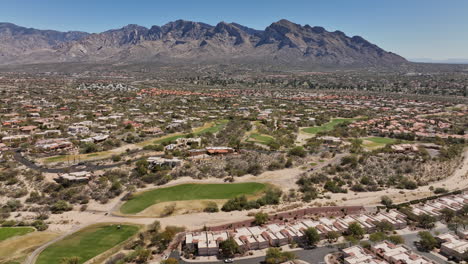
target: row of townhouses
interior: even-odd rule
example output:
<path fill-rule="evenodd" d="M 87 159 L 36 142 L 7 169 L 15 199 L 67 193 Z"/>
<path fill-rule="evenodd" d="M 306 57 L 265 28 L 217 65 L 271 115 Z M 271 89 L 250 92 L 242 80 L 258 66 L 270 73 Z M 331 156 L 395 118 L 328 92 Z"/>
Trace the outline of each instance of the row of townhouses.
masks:
<path fill-rule="evenodd" d="M 401 229 L 405 228 L 407 223 L 405 215 L 395 210 L 387 212 L 382 212 L 375 214 L 367 214 L 349 215 L 339 218 L 332 218 L 322 217 L 317 220 L 307 219 L 301 220 L 294 223 L 272 224 L 264 226 L 245 227 L 219 232 L 197 232 L 187 233 L 185 239 L 185 246 L 189 249 L 198 251 L 198 255 L 204 256 L 209 255 L 217 255 L 219 251 L 219 243 L 229 238 L 233 238 L 239 247 L 244 251 L 255 250 L 284 245 L 294 242 L 302 242 L 304 239 L 305 231 L 311 227 L 315 228 L 323 240 L 327 233 L 332 231 L 340 233 L 344 233 L 348 228 L 350 224 L 356 222 L 360 224 L 369 234 L 376 230 L 376 224 L 380 222 L 385 221 L 393 225 L 394 229 Z"/>

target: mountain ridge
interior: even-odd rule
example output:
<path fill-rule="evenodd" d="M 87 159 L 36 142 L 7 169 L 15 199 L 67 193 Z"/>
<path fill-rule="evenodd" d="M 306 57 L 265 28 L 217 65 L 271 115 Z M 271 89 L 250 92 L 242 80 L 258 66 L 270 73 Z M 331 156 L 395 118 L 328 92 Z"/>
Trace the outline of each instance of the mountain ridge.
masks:
<path fill-rule="evenodd" d="M 349 66 L 367 67 L 372 66 L 396 66 L 408 62 L 402 56 L 384 50 L 360 36 L 350 37 L 340 31 L 331 32 L 322 27 L 297 24 L 284 19 L 272 23 L 263 30 L 254 29 L 235 23 L 220 22 L 214 26 L 205 23 L 189 21 L 180 19 L 161 26 L 154 25 L 149 28 L 131 23 L 121 28 L 108 30 L 100 33 L 89 33 L 77 31 L 64 32 L 21 27 L 10 23 L 0 23 L 0 64 L 56 63 L 61 62 L 125 62 L 129 63 L 142 62 L 180 63 L 252 62 L 270 64 L 279 63 L 295 65 L 299 64 Z"/>

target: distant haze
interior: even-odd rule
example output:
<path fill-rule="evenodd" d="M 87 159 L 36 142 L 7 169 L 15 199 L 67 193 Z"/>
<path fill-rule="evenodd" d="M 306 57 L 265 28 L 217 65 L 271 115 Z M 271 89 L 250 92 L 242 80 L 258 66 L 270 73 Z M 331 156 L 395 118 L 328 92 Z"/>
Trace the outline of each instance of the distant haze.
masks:
<path fill-rule="evenodd" d="M 409 58 L 411 59 L 407 59 L 412 62 L 431 63 L 453 64 L 468 64 L 468 59 L 458 59 L 454 58 L 448 59 L 439 59 L 421 58 Z"/>

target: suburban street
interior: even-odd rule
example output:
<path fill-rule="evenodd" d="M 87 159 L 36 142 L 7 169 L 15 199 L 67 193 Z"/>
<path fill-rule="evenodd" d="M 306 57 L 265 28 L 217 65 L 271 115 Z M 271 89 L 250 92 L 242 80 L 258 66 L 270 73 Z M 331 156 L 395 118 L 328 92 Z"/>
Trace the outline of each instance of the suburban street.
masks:
<path fill-rule="evenodd" d="M 401 236 L 405 239 L 405 245 L 406 245 L 412 249 L 413 251 L 434 261 L 437 263 L 446 263 L 446 260 L 445 260 L 441 258 L 436 255 L 429 252 L 419 251 L 415 245 L 414 243 L 415 241 L 419 241 L 418 233 L 416 232 L 414 233 L 406 234 Z M 433 229 L 431 233 L 437 232 L 443 234 L 441 233 L 445 233 L 450 232 L 448 228 L 444 226 L 444 227 Z"/>
<path fill-rule="evenodd" d="M 305 249 L 294 251 L 294 253 L 298 259 L 305 261 L 311 264 L 316 264 L 324 262 L 324 259 L 326 255 L 337 251 L 338 249 L 332 246 L 331 247 L 325 246 L 327 247 L 318 247 L 314 249 L 303 250 Z M 206 262 L 198 261 L 187 261 L 180 258 L 178 251 L 173 251 L 169 257 L 178 259 L 179 263 L 184 264 L 192 263 L 203 264 L 208 264 L 223 263 L 222 260 Z M 258 257 L 239 259 L 234 259 L 234 263 L 239 264 L 257 264 L 262 262 L 266 259 L 263 255 L 262 257 Z"/>

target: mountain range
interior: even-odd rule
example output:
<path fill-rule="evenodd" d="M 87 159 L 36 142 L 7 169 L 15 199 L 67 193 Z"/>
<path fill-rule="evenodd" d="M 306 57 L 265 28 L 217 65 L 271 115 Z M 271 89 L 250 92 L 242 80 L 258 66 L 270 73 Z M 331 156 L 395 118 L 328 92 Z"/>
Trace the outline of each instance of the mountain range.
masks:
<path fill-rule="evenodd" d="M 93 34 L 76 31 L 62 32 L 21 27 L 10 23 L 0 23 L 0 64 L 24 64 L 74 62 L 97 63 L 132 63 L 147 62 L 170 63 L 250 63 L 297 65 L 315 65 L 353 67 L 388 66 L 395 66 L 408 62 L 403 57 L 384 50 L 359 36 L 350 37 L 340 31 L 329 32 L 322 27 L 303 26 L 283 19 L 270 25 L 263 30 L 257 30 L 235 23 L 221 22 L 214 26 L 199 22 L 179 20 L 160 26 L 145 27 L 131 24 L 121 28 Z"/>

